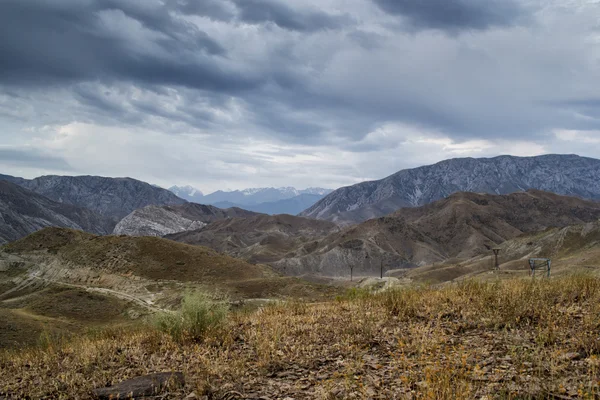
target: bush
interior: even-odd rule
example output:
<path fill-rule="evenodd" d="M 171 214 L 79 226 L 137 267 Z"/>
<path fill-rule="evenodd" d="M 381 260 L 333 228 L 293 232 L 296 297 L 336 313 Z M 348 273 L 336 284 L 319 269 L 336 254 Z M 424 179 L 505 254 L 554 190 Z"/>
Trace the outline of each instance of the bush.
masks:
<path fill-rule="evenodd" d="M 217 328 L 222 325 L 228 314 L 229 308 L 226 303 L 213 301 L 210 297 L 203 293 L 197 292 L 186 294 L 182 301 L 180 310 L 172 312 L 166 312 L 157 313 L 153 318 L 152 322 L 157 329 L 170 335 L 176 340 L 181 342 L 187 340 L 198 341 L 202 340 L 208 331 Z"/>

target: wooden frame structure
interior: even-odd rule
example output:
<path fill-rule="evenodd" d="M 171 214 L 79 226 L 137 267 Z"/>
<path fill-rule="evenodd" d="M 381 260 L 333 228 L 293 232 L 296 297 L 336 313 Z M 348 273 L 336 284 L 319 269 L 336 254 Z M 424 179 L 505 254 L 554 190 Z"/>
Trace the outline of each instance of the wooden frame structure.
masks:
<path fill-rule="evenodd" d="M 550 277 L 551 269 L 551 259 L 545 258 L 530 258 L 529 260 L 530 272 L 532 277 L 535 277 L 535 271 L 537 270 L 541 270 L 545 272 L 547 277 Z"/>

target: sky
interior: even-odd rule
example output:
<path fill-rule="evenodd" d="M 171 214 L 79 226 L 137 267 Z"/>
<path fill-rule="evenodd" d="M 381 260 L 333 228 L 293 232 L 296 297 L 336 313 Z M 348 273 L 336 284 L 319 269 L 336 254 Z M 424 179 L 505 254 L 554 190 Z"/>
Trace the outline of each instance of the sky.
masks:
<path fill-rule="evenodd" d="M 336 188 L 388 176 L 396 171 L 458 157 L 487 157 L 505 154 L 525 156 L 553 153 L 600 157 L 600 0 L 32 0 L 0 0 L 0 173 L 32 178 L 43 174 L 128 176 L 163 186 L 190 184 L 206 192 L 222 189 L 281 186 Z"/>

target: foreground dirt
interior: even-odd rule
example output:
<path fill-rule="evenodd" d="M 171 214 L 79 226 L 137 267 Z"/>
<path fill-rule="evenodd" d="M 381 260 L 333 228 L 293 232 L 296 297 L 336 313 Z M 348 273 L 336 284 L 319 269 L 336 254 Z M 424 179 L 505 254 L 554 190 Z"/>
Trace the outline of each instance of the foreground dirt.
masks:
<path fill-rule="evenodd" d="M 355 290 L 337 301 L 317 304 L 293 303 L 270 306 L 253 313 L 233 314 L 226 325 L 208 335 L 202 343 L 176 343 L 169 337 L 146 329 L 134 332 L 115 332 L 36 350 L 0 353 L 0 398 L 89 398 L 93 388 L 114 384 L 126 379 L 154 372 L 183 371 L 186 377 L 186 389 L 165 393 L 161 398 L 182 398 L 193 393 L 200 399 L 422 399 L 598 398 L 600 374 L 600 279 L 586 276 L 539 281 L 521 280 L 482 283 L 473 281 L 439 288 L 415 288 L 376 294 Z"/>

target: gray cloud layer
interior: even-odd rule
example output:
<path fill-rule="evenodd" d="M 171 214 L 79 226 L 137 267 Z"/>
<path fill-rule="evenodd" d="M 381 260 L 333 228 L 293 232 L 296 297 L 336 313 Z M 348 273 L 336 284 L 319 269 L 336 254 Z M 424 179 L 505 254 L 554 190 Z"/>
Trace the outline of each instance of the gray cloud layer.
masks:
<path fill-rule="evenodd" d="M 347 165 L 339 158 L 317 171 L 330 171 L 328 182 L 350 183 L 352 179 L 381 177 L 403 166 L 434 161 L 430 156 L 408 153 L 429 143 L 444 149 L 440 158 L 459 150 L 478 155 L 472 144 L 527 141 L 529 147 L 550 149 L 556 131 L 574 130 L 591 142 L 600 127 L 598 104 L 600 47 L 595 39 L 599 5 L 586 0 L 574 0 L 567 6 L 559 0 L 430 0 L 142 0 L 0 0 L 0 145 L 49 146 L 71 165 L 86 145 L 103 146 L 83 128 L 65 134 L 61 129 L 73 123 L 83 123 L 98 136 L 122 128 L 138 134 L 123 141 L 132 157 L 160 156 L 160 149 L 146 148 L 148 131 L 176 138 L 178 149 L 209 145 L 211 152 L 201 155 L 211 162 L 189 156 L 188 162 L 202 163 L 207 174 L 273 177 L 284 164 L 320 162 L 329 157 L 353 157 L 357 165 Z M 41 150 L 39 168 L 65 168 L 42 156 Z M 387 161 L 370 165 L 367 156 Z M 36 157 L 20 158 L 25 163 L 35 164 Z M 15 138 L 15 129 L 20 129 L 21 138 Z M 252 155 L 241 153 L 252 147 Z M 307 172 L 306 181 L 316 174 Z"/>
<path fill-rule="evenodd" d="M 339 16 L 332 16 L 322 12 L 317 11 L 303 12 L 295 10 L 284 3 L 271 0 L 234 0 L 240 12 L 240 19 L 247 22 L 256 23 L 271 22 L 282 28 L 298 31 L 316 31 L 326 29 L 334 29 L 342 27 L 344 23 L 350 22 L 346 18 Z"/>
<path fill-rule="evenodd" d="M 514 0 L 429 0 L 425 1 L 419 0 L 373 0 L 379 7 L 390 13 L 404 16 L 414 29 L 436 29 L 452 31 L 471 29 L 481 30 L 497 26 L 508 26 L 513 24 L 526 12 Z"/>
<path fill-rule="evenodd" d="M 0 65 L 0 81 L 12 85 L 42 85 L 72 81 L 105 80 L 129 80 L 148 84 L 177 85 L 214 90 L 233 91 L 255 87 L 260 84 L 256 79 L 246 74 L 244 70 L 228 64 L 224 58 L 226 52 L 220 44 L 194 25 L 170 15 L 163 5 L 137 2 L 119 2 L 112 0 L 92 0 L 81 1 L 67 0 L 43 2 L 28 0 L 7 0 L 0 3 L 0 52 L 3 56 Z"/>

